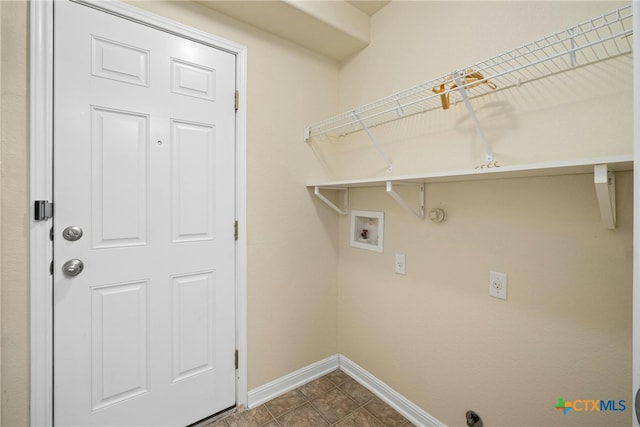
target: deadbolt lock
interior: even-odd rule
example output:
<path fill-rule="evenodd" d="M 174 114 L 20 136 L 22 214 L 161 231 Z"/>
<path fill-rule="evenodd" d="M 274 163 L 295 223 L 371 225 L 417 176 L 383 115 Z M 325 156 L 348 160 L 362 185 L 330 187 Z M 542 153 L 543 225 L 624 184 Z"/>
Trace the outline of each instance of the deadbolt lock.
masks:
<path fill-rule="evenodd" d="M 65 228 L 62 233 L 64 239 L 68 241 L 75 241 L 79 240 L 82 236 L 83 235 L 83 231 L 80 227 L 76 226 L 70 226 L 66 228 Z"/>

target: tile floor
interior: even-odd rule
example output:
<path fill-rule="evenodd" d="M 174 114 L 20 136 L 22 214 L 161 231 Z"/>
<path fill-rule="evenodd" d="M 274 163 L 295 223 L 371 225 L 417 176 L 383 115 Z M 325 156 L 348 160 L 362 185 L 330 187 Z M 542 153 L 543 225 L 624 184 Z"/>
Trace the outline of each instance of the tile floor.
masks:
<path fill-rule="evenodd" d="M 325 426 L 348 427 L 414 427 L 411 423 L 385 403 L 342 371 L 337 370 L 278 397 L 258 407 L 248 410 L 234 413 L 214 422 L 204 425 L 208 427 L 304 427 Z"/>

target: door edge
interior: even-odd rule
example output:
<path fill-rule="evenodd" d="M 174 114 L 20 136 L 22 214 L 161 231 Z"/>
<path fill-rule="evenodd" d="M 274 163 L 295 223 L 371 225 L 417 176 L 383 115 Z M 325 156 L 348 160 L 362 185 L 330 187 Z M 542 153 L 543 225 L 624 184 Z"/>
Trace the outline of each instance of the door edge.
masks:
<path fill-rule="evenodd" d="M 640 388 L 640 262 L 639 258 L 640 252 L 640 136 L 640 120 L 638 116 L 640 109 L 640 74 L 636 71 L 634 75 L 634 161 L 633 230 L 633 289 L 632 352 L 632 399 L 634 410 L 631 411 L 632 423 L 634 427 L 640 427 L 640 421 L 636 415 L 638 409 L 635 398 L 637 392 Z M 640 46 L 640 1 L 633 0 L 633 42 L 635 46 Z M 640 53 L 638 49 L 634 49 L 633 54 L 634 70 L 640 70 Z"/>

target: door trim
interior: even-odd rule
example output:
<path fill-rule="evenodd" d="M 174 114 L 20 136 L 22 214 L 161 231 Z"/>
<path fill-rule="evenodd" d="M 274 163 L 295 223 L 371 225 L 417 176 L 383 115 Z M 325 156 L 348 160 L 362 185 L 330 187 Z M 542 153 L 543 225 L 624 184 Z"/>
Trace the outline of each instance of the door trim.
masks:
<path fill-rule="evenodd" d="M 640 111 L 640 74 L 636 71 L 634 75 L 634 191 L 633 204 L 634 202 L 633 216 L 633 290 L 632 361 L 632 405 L 635 410 L 631 410 L 632 423 L 633 427 L 640 427 L 640 422 L 636 416 L 635 397 L 640 385 L 640 262 L 638 258 L 640 254 L 640 120 L 637 116 Z M 633 1 L 633 42 L 635 46 L 640 46 L 640 1 Z M 634 70 L 640 70 L 640 49 L 633 49 Z"/>
<path fill-rule="evenodd" d="M 33 221 L 33 204 L 34 200 L 52 200 L 53 173 L 53 0 L 31 2 L 30 89 L 30 184 L 31 203 L 30 242 L 30 305 L 31 339 L 30 425 L 53 426 L 53 303 L 52 280 L 49 269 L 53 251 L 49 235 L 53 220 Z M 78 2 L 184 38 L 190 39 L 236 55 L 236 86 L 240 94 L 240 104 L 236 116 L 236 219 L 242 227 L 236 245 L 236 344 L 239 351 L 238 368 L 236 372 L 236 405 L 247 405 L 247 255 L 246 218 L 246 104 L 246 70 L 247 50 L 244 46 L 117 1 L 79 0 Z"/>

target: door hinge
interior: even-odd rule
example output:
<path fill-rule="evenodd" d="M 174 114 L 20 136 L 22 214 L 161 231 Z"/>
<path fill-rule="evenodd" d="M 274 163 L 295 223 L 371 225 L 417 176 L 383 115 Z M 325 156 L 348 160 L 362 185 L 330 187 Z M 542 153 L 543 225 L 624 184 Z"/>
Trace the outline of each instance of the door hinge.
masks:
<path fill-rule="evenodd" d="M 239 92 L 240 91 L 236 90 L 234 96 L 234 105 L 235 111 L 238 111 L 239 107 Z"/>
<path fill-rule="evenodd" d="M 234 240 L 238 241 L 238 222 L 237 219 L 234 223 Z"/>
<path fill-rule="evenodd" d="M 53 214 L 53 203 L 43 200 L 36 200 L 34 203 L 34 221 L 43 221 L 52 218 Z"/>
<path fill-rule="evenodd" d="M 237 370 L 239 366 L 239 352 L 236 348 L 234 357 L 235 363 L 235 369 Z"/>
<path fill-rule="evenodd" d="M 54 271 L 54 263 L 52 260 L 50 263 L 49 272 L 50 270 L 50 275 L 53 275 Z"/>

